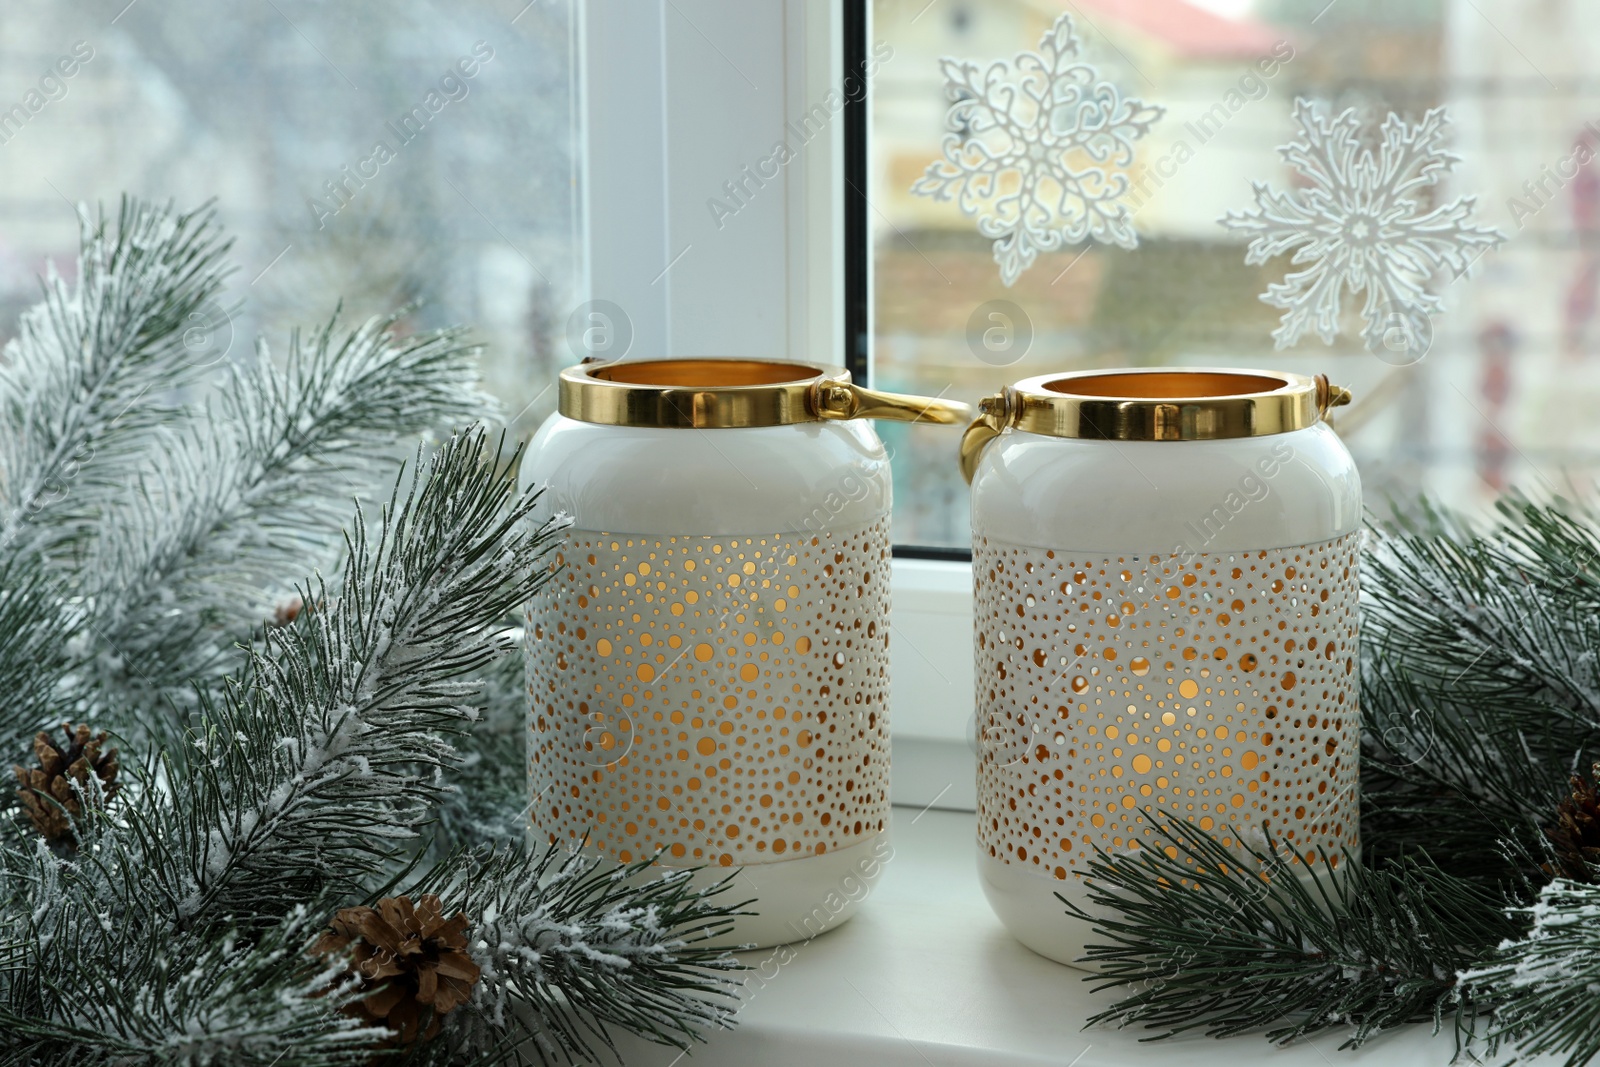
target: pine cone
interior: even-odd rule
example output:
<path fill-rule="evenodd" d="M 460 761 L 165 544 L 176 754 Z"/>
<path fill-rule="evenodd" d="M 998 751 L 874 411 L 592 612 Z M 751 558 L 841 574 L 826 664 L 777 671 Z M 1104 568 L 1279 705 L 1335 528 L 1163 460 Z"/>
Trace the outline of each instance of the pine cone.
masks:
<path fill-rule="evenodd" d="M 375 908 L 362 906 L 339 910 L 312 950 L 329 956 L 349 953 L 352 973 L 360 978 L 363 997 L 346 1010 L 371 1025 L 383 1025 L 396 1032 L 397 1044 L 406 1045 L 438 1035 L 443 1017 L 468 999 L 481 971 L 466 952 L 468 920 L 464 913 L 445 920 L 439 897 L 425 893 L 414 907 L 408 896 L 379 899 Z"/>
<path fill-rule="evenodd" d="M 298 595 L 277 605 L 274 612 L 273 624 L 280 628 L 290 625 L 298 618 L 304 608 L 304 600 Z"/>
<path fill-rule="evenodd" d="M 292 624 L 304 614 L 308 609 L 320 611 L 323 607 L 323 601 L 319 599 L 308 605 L 301 596 L 296 595 L 280 603 L 274 609 L 271 625 L 278 628 L 286 627 Z"/>
<path fill-rule="evenodd" d="M 109 736 L 104 732 L 92 735 L 86 723 L 75 727 L 64 723 L 62 727 L 67 743 L 57 746 L 43 730 L 35 736 L 33 747 L 37 763 L 35 768 L 13 767 L 20 786 L 18 794 L 32 823 L 47 840 L 56 840 L 70 835 L 73 818 L 82 815 L 79 797 L 72 784 L 86 787 L 91 770 L 102 784 L 104 797 L 108 800 L 117 793 L 118 753 L 117 748 L 103 749 Z"/>
<path fill-rule="evenodd" d="M 1600 866 L 1600 792 L 1595 784 L 1600 778 L 1600 762 L 1591 767 L 1593 777 L 1587 781 L 1580 775 L 1571 778 L 1572 794 L 1558 805 L 1556 825 L 1545 833 L 1555 850 L 1557 862 L 1551 873 L 1582 882 L 1595 882 Z"/>

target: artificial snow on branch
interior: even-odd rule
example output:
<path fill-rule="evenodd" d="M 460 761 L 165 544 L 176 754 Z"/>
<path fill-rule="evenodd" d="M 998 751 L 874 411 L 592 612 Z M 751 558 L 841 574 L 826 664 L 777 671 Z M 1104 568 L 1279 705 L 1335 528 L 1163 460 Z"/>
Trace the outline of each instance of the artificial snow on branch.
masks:
<path fill-rule="evenodd" d="M 283 367 L 276 366 L 263 343 L 252 368 L 228 368 L 216 399 L 168 426 L 169 445 L 140 476 L 121 513 L 130 521 L 107 528 L 96 543 L 88 573 L 107 576 L 90 594 L 98 634 L 125 662 L 95 679 L 99 706 L 120 700 L 146 707 L 190 703 L 196 677 L 225 669 L 233 647 L 286 596 L 307 560 L 328 563 L 326 530 L 338 528 L 352 497 L 370 491 L 379 472 L 391 468 L 395 442 L 475 417 L 493 406 L 475 387 L 476 348 L 456 329 L 398 338 L 395 334 L 398 314 L 365 322 L 340 341 L 336 316 L 305 342 L 296 334 Z M 185 603 L 190 625 L 181 629 L 160 624 L 173 603 Z"/>
<path fill-rule="evenodd" d="M 1600 980 L 1600 886 L 1559 878 L 1541 889 L 1535 903 L 1515 913 L 1530 924 L 1520 936 L 1500 944 L 1488 965 L 1462 972 L 1459 977 L 1466 994 L 1487 996 L 1499 1004 L 1489 1037 L 1492 1048 L 1509 1045 L 1525 1056 L 1560 1055 L 1569 1066 L 1589 1062 L 1600 1054 L 1600 1007 L 1594 992 Z"/>
<path fill-rule="evenodd" d="M 125 200 L 115 226 L 80 209 L 81 246 L 75 284 L 69 286 L 52 267 L 44 281 L 44 301 L 22 315 L 16 337 L 6 345 L 0 371 L 0 549 L 18 553 L 39 552 L 54 560 L 69 555 L 94 533 L 112 499 L 123 495 L 128 475 L 138 473 L 150 452 L 137 446 L 174 414 L 170 392 L 200 376 L 182 339 L 190 316 L 220 293 L 229 270 L 224 259 L 232 243 L 222 236 L 210 207 L 184 215 Z"/>
<path fill-rule="evenodd" d="M 539 855 L 516 849 L 478 850 L 446 859 L 418 883 L 422 889 L 436 892 L 451 906 L 481 919 L 471 932 L 469 947 L 483 975 L 471 1003 L 473 1023 L 462 1031 L 462 1041 L 479 1052 L 489 1048 L 508 1022 L 519 1013 L 536 1020 L 527 1042 L 541 1058 L 592 1059 L 600 1045 L 615 1052 L 607 1025 L 677 1045 L 732 1022 L 738 964 L 728 955 L 705 947 L 706 942 L 731 930 L 733 910 L 722 904 L 710 905 L 686 869 L 652 877 L 648 860 L 616 869 L 596 858 L 562 857 L 553 848 Z M 713 995 L 686 997 L 684 987 L 709 982 L 720 983 Z"/>

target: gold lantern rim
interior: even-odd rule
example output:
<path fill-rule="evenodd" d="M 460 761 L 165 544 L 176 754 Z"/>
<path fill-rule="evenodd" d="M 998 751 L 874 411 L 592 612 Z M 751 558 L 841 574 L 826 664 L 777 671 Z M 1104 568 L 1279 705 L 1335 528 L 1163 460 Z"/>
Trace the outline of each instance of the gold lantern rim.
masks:
<path fill-rule="evenodd" d="M 557 409 L 564 417 L 595 424 L 638 427 L 711 429 L 765 427 L 860 417 L 958 426 L 972 417 L 971 405 L 935 398 L 873 390 L 855 385 L 847 368 L 831 364 L 760 358 L 681 357 L 645 360 L 587 361 L 560 371 Z"/>
<path fill-rule="evenodd" d="M 1025 379 L 979 402 L 979 415 L 963 435 L 960 458 L 963 474 L 970 483 L 985 444 L 1009 429 L 1055 437 L 1110 441 L 1197 441 L 1263 436 L 1303 429 L 1321 420 L 1329 408 L 1350 403 L 1349 390 L 1330 384 L 1325 375 L 1310 376 L 1286 371 L 1245 369 L 1152 367 L 1058 372 Z"/>

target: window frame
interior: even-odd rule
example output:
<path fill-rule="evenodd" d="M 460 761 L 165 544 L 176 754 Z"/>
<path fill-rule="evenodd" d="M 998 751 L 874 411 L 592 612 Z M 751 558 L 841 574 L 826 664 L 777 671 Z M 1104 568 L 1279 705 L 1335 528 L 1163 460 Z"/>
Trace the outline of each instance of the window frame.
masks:
<path fill-rule="evenodd" d="M 870 386 L 872 380 L 874 273 L 870 213 L 872 208 L 866 192 L 870 185 L 871 143 L 871 79 L 861 78 L 862 93 L 846 99 L 843 115 L 840 176 L 840 198 L 843 216 L 841 271 L 843 282 L 844 351 L 848 368 L 855 379 Z M 871 48 L 871 0 L 842 0 L 841 49 L 844 71 L 863 70 Z M 894 543 L 894 558 L 971 564 L 971 550 L 967 547 Z"/>

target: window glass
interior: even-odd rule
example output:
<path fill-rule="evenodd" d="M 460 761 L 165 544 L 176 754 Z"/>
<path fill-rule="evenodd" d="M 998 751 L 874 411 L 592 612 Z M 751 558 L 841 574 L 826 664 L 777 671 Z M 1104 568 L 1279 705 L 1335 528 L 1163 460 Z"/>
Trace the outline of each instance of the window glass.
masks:
<path fill-rule="evenodd" d="M 871 174 L 876 384 L 974 401 L 1017 379 L 1057 369 L 1162 364 L 1253 366 L 1327 374 L 1356 397 L 1334 420 L 1361 467 L 1369 508 L 1427 492 L 1456 508 L 1479 509 L 1506 487 L 1573 493 L 1593 479 L 1600 428 L 1584 414 L 1600 381 L 1600 167 L 1589 162 L 1600 144 L 1600 8 L 1565 0 L 1000 0 L 874 0 L 872 39 L 890 54 L 873 79 Z M 913 192 L 931 163 L 947 157 L 943 140 L 976 138 L 998 157 L 1008 152 L 972 109 L 946 123 L 950 102 L 940 57 L 974 60 L 1001 82 L 1018 80 L 1017 53 L 1035 53 L 1064 14 L 1080 55 L 1115 96 L 1166 110 L 1121 146 L 1105 138 L 1056 154 L 1020 145 L 1020 167 L 998 181 L 1003 196 L 1054 164 L 1125 210 L 1138 247 L 1123 247 L 1111 222 L 1094 240 L 1069 235 L 1004 284 L 995 242 L 958 203 Z M 896 541 L 959 546 L 968 542 L 966 500 L 951 440 L 933 429 L 881 427 L 897 448 Z M 1279 153 L 1310 121 L 1333 131 L 1316 142 L 1356 151 L 1337 181 Z M 1067 77 L 1052 80 L 1045 126 L 1060 139 L 1086 123 Z M 1321 244 L 1299 243 L 1247 259 L 1252 238 L 1298 229 Z M 1406 189 L 1385 181 L 1386 160 L 1430 176 Z M 1294 344 L 1274 345 L 1287 311 L 1303 316 Z M 1290 273 L 1315 268 L 1317 276 L 1279 290 Z M 956 89 L 1004 112 L 1003 97 Z M 1378 285 L 1372 307 L 1352 282 Z M 1116 121 L 1137 127 L 1140 113 L 1133 104 Z M 1370 152 L 1376 169 L 1363 177 L 1359 162 Z M 1343 285 L 1336 313 L 1326 289 Z M 1352 108 L 1348 134 L 1337 123 Z"/>
<path fill-rule="evenodd" d="M 227 297 L 242 309 L 195 325 L 195 343 L 247 359 L 258 333 L 281 349 L 291 327 L 325 320 L 341 296 L 350 320 L 416 303 L 409 325 L 420 328 L 467 322 L 488 346 L 485 375 L 524 435 L 554 409 L 553 369 L 572 359 L 561 339 L 575 284 L 571 6 L 565 2 L 370 0 L 332 5 L 293 0 L 219 7 L 201 0 L 117 0 L 107 4 L 7 4 L 0 17 L 0 341 L 15 328 L 16 313 L 37 298 L 36 277 L 49 259 L 70 274 L 78 239 L 72 204 L 115 206 L 123 191 L 189 209 L 214 196 L 239 264 Z"/>

